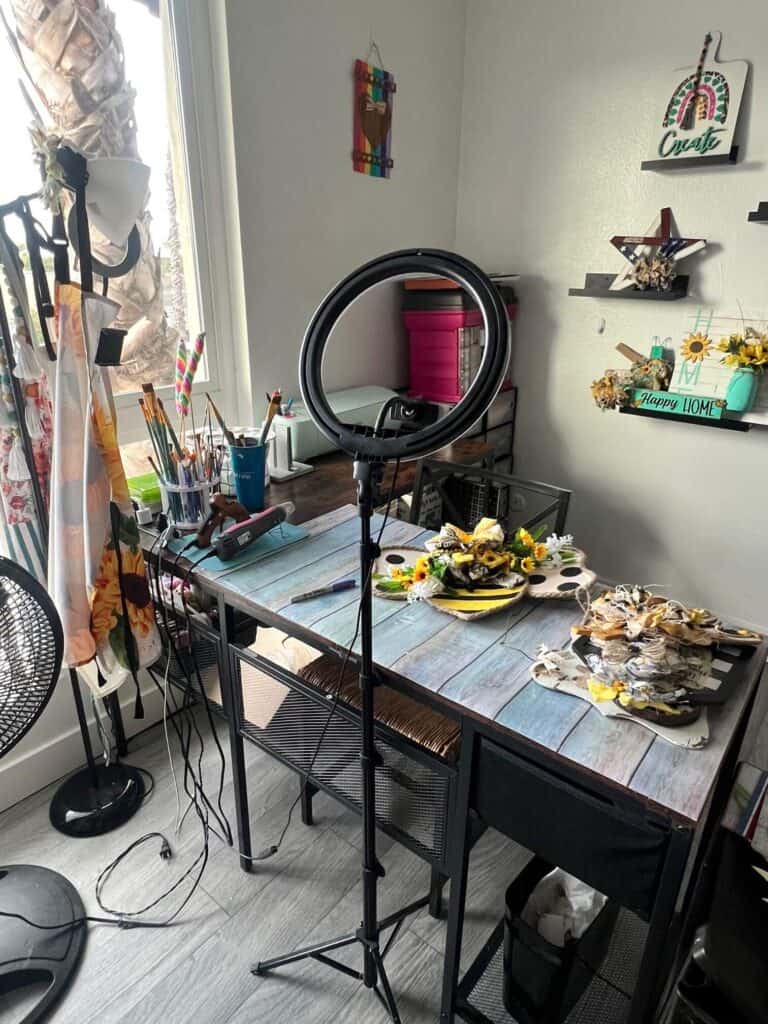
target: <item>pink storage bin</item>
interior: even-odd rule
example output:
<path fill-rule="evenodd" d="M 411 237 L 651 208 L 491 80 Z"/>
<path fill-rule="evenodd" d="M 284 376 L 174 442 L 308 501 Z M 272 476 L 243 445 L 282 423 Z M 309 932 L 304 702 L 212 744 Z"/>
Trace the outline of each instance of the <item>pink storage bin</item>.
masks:
<path fill-rule="evenodd" d="M 455 403 L 461 400 L 475 368 L 467 363 L 468 355 L 479 342 L 477 332 L 473 337 L 469 329 L 482 327 L 482 317 L 478 309 L 457 309 L 451 310 L 406 310 L 401 314 L 409 334 L 410 394 L 433 402 Z M 517 304 L 508 304 L 506 308 L 511 322 L 517 314 Z M 504 391 L 513 385 L 509 376 L 502 387 Z"/>

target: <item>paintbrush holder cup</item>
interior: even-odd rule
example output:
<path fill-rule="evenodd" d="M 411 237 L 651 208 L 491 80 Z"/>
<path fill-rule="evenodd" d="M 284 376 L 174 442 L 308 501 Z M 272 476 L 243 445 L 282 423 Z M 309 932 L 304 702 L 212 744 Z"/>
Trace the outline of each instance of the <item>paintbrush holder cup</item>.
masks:
<path fill-rule="evenodd" d="M 160 481 L 162 508 L 169 522 L 179 530 L 186 532 L 197 532 L 208 517 L 210 510 L 210 495 L 216 481 L 203 481 L 187 486 Z"/>

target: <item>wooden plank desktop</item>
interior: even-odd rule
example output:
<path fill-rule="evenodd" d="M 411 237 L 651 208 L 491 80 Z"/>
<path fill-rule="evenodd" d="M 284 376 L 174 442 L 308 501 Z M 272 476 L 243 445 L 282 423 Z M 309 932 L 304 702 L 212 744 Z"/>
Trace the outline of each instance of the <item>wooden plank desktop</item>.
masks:
<path fill-rule="evenodd" d="M 765 661 L 765 645 L 753 654 L 739 691 L 721 708 L 709 708 L 710 742 L 703 750 L 687 750 L 669 743 L 635 723 L 606 719 L 585 701 L 542 688 L 530 679 L 529 667 L 540 643 L 556 648 L 568 643 L 570 627 L 582 614 L 576 602 L 524 600 L 507 612 L 471 624 L 448 616 L 426 605 L 378 599 L 374 600 L 374 662 L 398 687 L 437 704 L 453 715 L 469 715 L 556 760 L 564 772 L 601 780 L 636 802 L 645 802 L 685 823 L 698 823 L 703 817 L 722 763 Z M 214 580 L 201 566 L 194 574 L 206 589 L 225 596 L 227 603 L 322 648 L 343 651 L 353 636 L 360 589 L 325 596 L 292 606 L 291 596 L 358 574 L 358 525 L 355 507 L 349 505 L 304 523 L 311 536 L 274 556 Z M 421 544 L 428 535 L 417 526 L 391 520 L 384 530 L 382 544 Z M 374 517 L 374 533 L 381 526 L 381 517 Z"/>

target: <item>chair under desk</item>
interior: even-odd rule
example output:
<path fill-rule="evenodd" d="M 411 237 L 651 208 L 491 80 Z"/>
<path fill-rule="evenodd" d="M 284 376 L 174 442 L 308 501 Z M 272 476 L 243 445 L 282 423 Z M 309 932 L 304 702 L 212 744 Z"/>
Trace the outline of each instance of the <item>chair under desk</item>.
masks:
<path fill-rule="evenodd" d="M 411 699 L 459 728 L 454 754 L 427 749 L 384 721 L 376 727 L 382 762 L 377 783 L 377 817 L 380 827 L 420 855 L 432 867 L 433 879 L 451 878 L 441 1022 L 450 1024 L 457 1014 L 468 1021 L 504 1023 L 488 1002 L 489 972 L 499 969 L 498 928 L 462 981 L 459 976 L 462 927 L 474 821 L 499 830 L 535 853 L 573 873 L 626 908 L 621 919 L 623 945 L 639 944 L 634 964 L 622 969 L 630 990 L 613 997 L 611 1015 L 580 1019 L 637 1022 L 651 1021 L 673 956 L 697 863 L 721 811 L 766 655 L 766 648 L 747 649 L 733 661 L 741 683 L 726 705 L 710 710 L 711 742 L 701 751 L 674 746 L 633 723 L 606 719 L 582 700 L 541 688 L 530 679 L 529 664 L 539 644 L 562 647 L 582 613 L 575 602 L 523 600 L 507 613 L 472 622 L 449 618 L 427 605 L 375 600 L 374 658 L 381 685 Z M 194 569 L 194 582 L 218 603 L 219 633 L 202 631 L 218 653 L 223 711 L 229 728 L 239 842 L 244 855 L 252 854 L 243 743 L 250 739 L 301 774 L 306 771 L 328 715 L 329 697 L 304 674 L 291 671 L 237 641 L 236 615 L 306 643 L 321 655 L 341 658 L 354 632 L 359 589 L 332 594 L 304 603 L 290 604 L 292 596 L 357 573 L 358 527 L 355 508 L 350 505 L 305 523 L 309 537 L 261 561 L 222 573 Z M 358 716 L 353 704 L 341 701 L 315 764 L 303 808 L 305 820 L 311 820 L 311 793 L 318 788 L 359 811 Z M 419 526 L 395 520 L 387 523 L 381 543 L 420 545 L 427 536 Z"/>

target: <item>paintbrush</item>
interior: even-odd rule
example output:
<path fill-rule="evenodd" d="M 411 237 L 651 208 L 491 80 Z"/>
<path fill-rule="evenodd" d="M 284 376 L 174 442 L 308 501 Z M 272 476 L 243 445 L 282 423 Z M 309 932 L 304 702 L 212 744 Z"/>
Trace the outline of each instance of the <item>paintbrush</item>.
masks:
<path fill-rule="evenodd" d="M 206 393 L 206 397 L 209 404 L 227 442 L 232 447 L 236 446 L 236 440 L 234 435 L 231 430 L 227 427 L 215 403 L 208 393 Z"/>
<path fill-rule="evenodd" d="M 272 422 L 282 403 L 282 396 L 281 391 L 278 387 L 271 395 L 267 395 L 268 405 L 266 414 L 259 441 L 260 445 L 265 445 Z"/>

